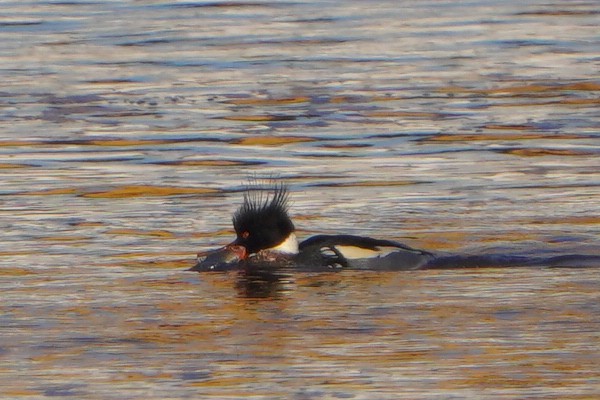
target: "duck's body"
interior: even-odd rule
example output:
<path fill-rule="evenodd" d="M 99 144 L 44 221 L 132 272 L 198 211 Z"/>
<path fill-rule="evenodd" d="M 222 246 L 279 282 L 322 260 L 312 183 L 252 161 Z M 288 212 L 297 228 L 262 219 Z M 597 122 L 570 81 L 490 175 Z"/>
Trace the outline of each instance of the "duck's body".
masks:
<path fill-rule="evenodd" d="M 243 268 L 255 268 L 266 269 L 284 268 L 313 271 L 353 269 L 384 270 L 413 270 L 421 268 L 434 258 L 433 254 L 426 251 L 415 249 L 394 241 L 347 235 L 317 235 L 298 243 L 295 232 L 295 227 L 288 214 L 287 208 L 288 196 L 287 188 L 282 185 L 273 184 L 267 187 L 254 185 L 248 188 L 242 205 L 234 214 L 233 223 L 237 238 L 231 244 L 219 249 L 199 254 L 197 264 L 191 269 L 197 271 L 210 271 Z"/>
<path fill-rule="evenodd" d="M 377 239 L 366 237 L 347 235 L 319 235 L 308 238 L 299 245 L 300 252 L 297 257 L 301 263 L 310 265 L 319 264 L 330 268 L 347 269 L 390 270 L 411 270 L 418 269 L 423 266 L 434 257 L 431 253 L 421 250 L 415 249 L 395 241 Z"/>

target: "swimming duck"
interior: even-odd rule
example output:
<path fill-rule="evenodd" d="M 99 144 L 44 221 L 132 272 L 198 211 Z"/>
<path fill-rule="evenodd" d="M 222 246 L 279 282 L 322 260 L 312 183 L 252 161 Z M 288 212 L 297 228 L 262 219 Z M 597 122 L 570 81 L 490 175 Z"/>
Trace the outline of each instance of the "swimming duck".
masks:
<path fill-rule="evenodd" d="M 249 185 L 243 197 L 243 203 L 233 215 L 233 225 L 236 236 L 235 240 L 224 247 L 198 254 L 197 263 L 191 270 L 196 271 L 220 271 L 234 269 L 268 269 L 287 268 L 295 270 L 314 271 L 354 269 L 381 270 L 415 270 L 423 267 L 435 257 L 432 253 L 410 247 L 399 242 L 368 237 L 343 234 L 337 235 L 316 235 L 299 242 L 296 235 L 295 227 L 288 213 L 289 193 L 287 186 L 281 183 L 272 182 L 266 185 L 257 183 Z"/>

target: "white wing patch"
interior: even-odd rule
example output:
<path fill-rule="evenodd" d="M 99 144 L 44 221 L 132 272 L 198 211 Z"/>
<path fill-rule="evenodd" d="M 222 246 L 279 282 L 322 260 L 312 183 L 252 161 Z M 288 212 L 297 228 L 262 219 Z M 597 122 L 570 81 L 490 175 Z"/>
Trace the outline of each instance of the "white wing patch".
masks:
<path fill-rule="evenodd" d="M 357 246 L 341 245 L 333 246 L 341 255 L 347 259 L 363 259 L 370 258 L 383 257 L 389 254 L 399 250 L 399 247 L 387 246 L 376 247 L 376 249 L 370 249 L 362 248 Z"/>

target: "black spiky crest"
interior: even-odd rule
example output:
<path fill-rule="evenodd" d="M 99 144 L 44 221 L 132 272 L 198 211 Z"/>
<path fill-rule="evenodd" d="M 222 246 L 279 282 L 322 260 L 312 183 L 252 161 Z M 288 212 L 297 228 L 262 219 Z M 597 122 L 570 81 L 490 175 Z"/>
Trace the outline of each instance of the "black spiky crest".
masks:
<path fill-rule="evenodd" d="M 235 243 L 244 246 L 249 255 L 259 251 L 272 248 L 282 243 L 294 232 L 295 228 L 288 214 L 288 203 L 289 195 L 287 186 L 283 183 L 279 183 L 273 180 L 261 181 L 255 179 L 250 181 L 244 194 L 244 201 L 233 217 L 233 224 L 237 237 Z"/>

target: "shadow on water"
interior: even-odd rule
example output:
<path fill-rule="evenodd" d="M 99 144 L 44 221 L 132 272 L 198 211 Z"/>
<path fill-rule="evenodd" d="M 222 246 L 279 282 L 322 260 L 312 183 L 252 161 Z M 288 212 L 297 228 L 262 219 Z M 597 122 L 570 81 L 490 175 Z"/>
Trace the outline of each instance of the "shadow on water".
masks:
<path fill-rule="evenodd" d="M 236 281 L 236 289 L 239 296 L 243 298 L 254 299 L 277 298 L 281 296 L 284 292 L 291 290 L 292 276 L 289 272 L 263 269 L 257 270 L 243 270 L 239 271 Z"/>

